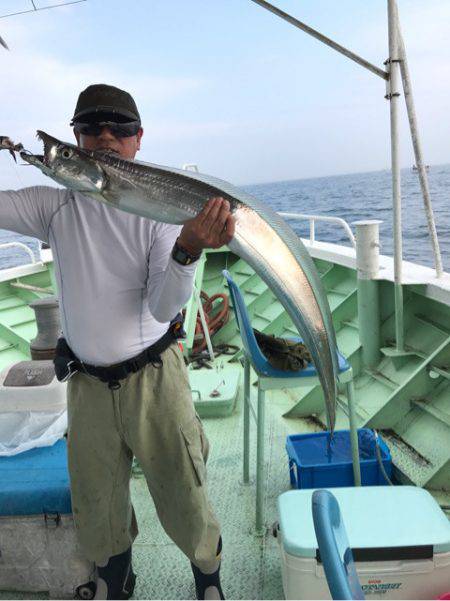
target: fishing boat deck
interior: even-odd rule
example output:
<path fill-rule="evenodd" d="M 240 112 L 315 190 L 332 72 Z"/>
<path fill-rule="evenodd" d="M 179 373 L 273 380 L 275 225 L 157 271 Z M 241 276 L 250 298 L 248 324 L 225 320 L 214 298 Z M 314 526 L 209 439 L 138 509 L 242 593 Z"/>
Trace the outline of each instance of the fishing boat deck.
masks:
<path fill-rule="evenodd" d="M 284 447 L 286 434 L 300 431 L 300 420 L 288 420 L 281 417 L 292 403 L 282 394 L 268 394 L 265 443 L 266 453 L 266 471 L 265 488 L 266 509 L 265 513 L 266 535 L 260 536 L 255 535 L 255 489 L 253 476 L 249 485 L 244 485 L 242 477 L 242 397 L 238 403 L 236 411 L 229 417 L 203 419 L 205 429 L 211 444 L 211 453 L 208 462 L 208 488 L 212 505 L 221 525 L 224 544 L 222 578 L 225 596 L 234 599 L 283 599 L 280 559 L 277 540 L 272 536 L 270 527 L 277 518 L 276 500 L 279 495 L 290 488 L 287 455 Z M 139 575 L 135 592 L 135 598 L 195 599 L 195 593 L 189 563 L 178 549 L 168 538 L 159 524 L 153 504 L 150 500 L 144 479 L 135 477 L 132 482 L 133 498 L 140 527 L 140 533 L 134 546 L 135 566 Z M 254 469 L 255 463 L 255 430 L 253 429 L 251 464 Z M 308 428 L 308 423 L 303 419 L 303 429 Z"/>
<path fill-rule="evenodd" d="M 224 545 L 222 575 L 223 588 L 227 598 L 238 599 L 283 599 L 280 559 L 277 540 L 271 534 L 271 526 L 277 518 L 276 500 L 279 495 L 290 488 L 287 455 L 284 447 L 286 434 L 308 430 L 313 431 L 317 428 L 311 420 L 286 419 L 281 416 L 292 404 L 292 400 L 279 391 L 267 393 L 265 449 L 266 449 L 265 510 L 266 533 L 263 537 L 255 535 L 255 491 L 254 478 L 256 430 L 252 424 L 251 437 L 251 483 L 244 486 L 242 478 L 242 394 L 238 398 L 235 411 L 228 417 L 203 419 L 204 427 L 211 444 L 211 450 L 208 462 L 208 489 L 212 505 L 221 525 Z M 131 484 L 133 501 L 139 525 L 139 534 L 133 547 L 133 564 L 138 577 L 133 599 L 195 599 L 195 591 L 189 561 L 168 537 L 160 525 L 145 480 L 136 469 Z M 48 594 L 22 593 L 3 591 L 0 595 L 0 599 L 48 599 Z"/>
<path fill-rule="evenodd" d="M 406 352 L 400 358 L 390 351 L 394 334 L 392 282 L 385 272 L 380 282 L 380 294 L 383 299 L 381 322 L 384 355 L 376 371 L 364 369 L 361 363 L 357 298 L 357 283 L 352 252 L 330 244 L 325 247 L 317 243 L 310 251 L 314 257 L 327 293 L 337 332 L 338 345 L 353 366 L 358 427 L 379 427 L 393 454 L 395 473 L 401 482 L 426 487 L 442 505 L 450 506 L 449 475 L 450 420 L 448 416 L 448 401 L 450 397 L 450 332 L 448 325 L 450 299 L 446 286 L 432 281 L 418 286 L 414 277 L 406 287 Z M 253 482 L 244 486 L 242 479 L 242 393 L 239 397 L 233 413 L 227 417 L 202 419 L 211 444 L 211 451 L 208 463 L 208 487 L 212 504 L 222 526 L 224 543 L 223 580 L 225 594 L 229 598 L 283 599 L 278 544 L 269 527 L 277 518 L 276 500 L 279 495 L 290 488 L 285 442 L 287 434 L 318 430 L 325 420 L 323 396 L 318 386 L 306 388 L 267 392 L 265 447 L 266 451 L 265 510 L 266 535 L 260 538 L 254 533 L 255 511 L 255 428 L 252 422 L 251 441 L 251 461 Z M 134 564 L 138 577 L 134 598 L 195 598 L 189 562 L 165 534 L 159 524 L 144 478 L 135 470 L 132 481 L 132 495 L 141 531 L 134 545 Z M 46 294 L 51 285 L 50 270 L 42 264 L 9 270 L 0 279 L 0 369 L 15 362 L 29 358 L 29 342 L 36 334 L 36 326 L 29 302 Z M 197 288 L 210 295 L 223 290 L 222 268 L 227 268 L 241 288 L 254 325 L 261 331 L 278 335 L 292 335 L 292 324 L 271 292 L 245 263 L 229 253 L 219 250 L 207 254 L 205 265 L 198 267 Z M 240 344 L 236 323 L 231 313 L 230 320 L 214 337 L 214 343 Z M 341 393 L 337 409 L 337 429 L 348 428 L 346 398 Z M 16 593 L 0 591 L 0 599 L 47 598 L 45 594 Z M 204 381 L 216 370 L 202 369 Z M 301 417 L 314 414 L 318 420 Z"/>

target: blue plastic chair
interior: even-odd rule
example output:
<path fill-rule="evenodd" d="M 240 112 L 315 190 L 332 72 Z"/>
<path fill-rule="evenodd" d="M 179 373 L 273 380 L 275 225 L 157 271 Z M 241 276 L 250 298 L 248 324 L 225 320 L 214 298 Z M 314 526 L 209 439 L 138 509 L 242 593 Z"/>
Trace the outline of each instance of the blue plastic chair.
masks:
<path fill-rule="evenodd" d="M 315 490 L 312 496 L 312 512 L 315 532 L 321 559 L 332 598 L 345 600 L 360 599 L 365 599 L 357 574 L 351 550 L 342 518 L 338 502 L 333 494 L 327 490 Z"/>
<path fill-rule="evenodd" d="M 241 291 L 227 270 L 223 270 L 223 274 L 227 281 L 239 331 L 243 342 L 244 358 L 244 430 L 243 453 L 243 477 L 244 483 L 249 483 L 249 447 L 250 411 L 257 424 L 256 508 L 256 531 L 260 534 L 263 530 L 264 502 L 264 439 L 265 417 L 265 392 L 269 390 L 313 385 L 319 382 L 317 371 L 313 364 L 309 364 L 306 368 L 298 371 L 285 371 L 274 368 L 261 351 L 256 340 L 244 300 Z M 340 376 L 340 382 L 346 383 L 349 407 L 353 407 L 354 393 L 352 368 L 343 355 L 338 352 L 338 360 Z M 250 400 L 250 364 L 258 376 L 257 386 L 258 390 L 257 412 L 253 407 Z M 359 463 L 357 467 L 358 477 L 355 470 L 355 484 L 360 483 Z M 294 339 L 301 342 L 300 338 Z"/>

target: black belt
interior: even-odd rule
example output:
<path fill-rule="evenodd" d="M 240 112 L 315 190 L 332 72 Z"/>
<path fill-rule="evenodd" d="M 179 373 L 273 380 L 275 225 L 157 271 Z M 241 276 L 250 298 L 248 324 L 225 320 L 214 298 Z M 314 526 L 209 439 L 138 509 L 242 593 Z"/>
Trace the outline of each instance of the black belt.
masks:
<path fill-rule="evenodd" d="M 81 361 L 72 351 L 64 338 L 59 338 L 56 347 L 54 363 L 56 376 L 59 381 L 67 381 L 75 372 L 83 372 L 93 376 L 106 383 L 112 388 L 120 388 L 120 380 L 125 378 L 131 373 L 136 373 L 146 365 L 150 363 L 158 367 L 162 366 L 161 353 L 167 349 L 176 339 L 184 336 L 185 334 L 179 321 L 173 320 L 168 330 L 159 340 L 136 356 L 128 360 L 115 364 L 107 366 L 97 366 L 88 364 Z"/>

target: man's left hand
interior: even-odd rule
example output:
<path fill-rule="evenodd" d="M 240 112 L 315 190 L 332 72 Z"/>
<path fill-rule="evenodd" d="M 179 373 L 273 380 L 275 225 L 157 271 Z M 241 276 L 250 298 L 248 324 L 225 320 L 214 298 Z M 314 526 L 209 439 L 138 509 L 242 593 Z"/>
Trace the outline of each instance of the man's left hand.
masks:
<path fill-rule="evenodd" d="M 203 209 L 197 216 L 184 224 L 178 239 L 178 244 L 188 252 L 195 255 L 200 254 L 204 248 L 218 248 L 230 242 L 234 234 L 235 228 L 235 217 L 231 214 L 229 202 L 221 197 L 215 197 L 208 200 Z"/>

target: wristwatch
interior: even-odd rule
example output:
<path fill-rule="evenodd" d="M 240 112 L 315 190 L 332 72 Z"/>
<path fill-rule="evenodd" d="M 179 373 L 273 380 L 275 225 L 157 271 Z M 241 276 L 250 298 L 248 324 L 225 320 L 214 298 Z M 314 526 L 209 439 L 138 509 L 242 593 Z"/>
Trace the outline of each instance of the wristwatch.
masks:
<path fill-rule="evenodd" d="M 182 265 L 188 265 L 198 260 L 201 256 L 201 252 L 195 255 L 190 253 L 177 243 L 179 242 L 177 240 L 173 247 L 171 255 L 174 261 Z"/>

